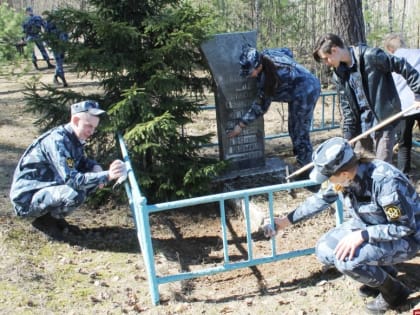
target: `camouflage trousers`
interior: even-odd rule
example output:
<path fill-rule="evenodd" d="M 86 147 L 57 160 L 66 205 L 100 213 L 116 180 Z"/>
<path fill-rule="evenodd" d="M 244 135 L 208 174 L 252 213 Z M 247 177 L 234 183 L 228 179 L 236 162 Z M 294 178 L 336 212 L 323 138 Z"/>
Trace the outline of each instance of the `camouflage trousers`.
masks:
<path fill-rule="evenodd" d="M 313 92 L 308 94 L 301 98 L 288 103 L 288 130 L 293 146 L 293 152 L 296 156 L 297 162 L 302 166 L 312 162 L 312 156 L 313 148 L 310 139 L 310 131 L 313 118 L 313 113 L 316 102 L 319 96 L 319 90 L 314 90 Z"/>
<path fill-rule="evenodd" d="M 76 209 L 86 200 L 87 194 L 83 191 L 77 191 L 67 185 L 60 185 L 56 186 L 53 186 L 41 189 L 33 195 L 29 210 L 25 215 L 28 217 L 39 217 L 49 212 L 54 218 L 62 218 L 68 215 Z"/>
<path fill-rule="evenodd" d="M 63 79 L 64 77 L 64 67 L 63 69 L 64 61 L 64 56 L 65 56 L 63 52 L 53 52 L 54 57 L 55 61 L 55 75 Z"/>
<path fill-rule="evenodd" d="M 378 287 L 383 283 L 392 265 L 409 260 L 414 257 L 419 250 L 420 246 L 415 239 L 409 237 L 391 241 L 370 243 L 364 242 L 356 251 L 355 256 L 350 260 L 346 259 L 342 261 L 337 260 L 334 253 L 334 250 L 340 240 L 353 231 L 366 228 L 361 221 L 355 219 L 351 219 L 342 224 L 342 225 L 331 230 L 321 237 L 316 246 L 316 256 L 322 263 L 328 266 L 335 266 L 337 270 L 357 281 L 372 287 Z"/>
<path fill-rule="evenodd" d="M 39 38 L 28 38 L 28 41 L 33 41 L 40 52 L 44 60 L 48 63 L 49 63 L 49 56 L 44 45 L 43 41 Z M 32 52 L 32 62 L 35 63 L 37 62 L 37 58 L 35 52 L 35 48 Z"/>

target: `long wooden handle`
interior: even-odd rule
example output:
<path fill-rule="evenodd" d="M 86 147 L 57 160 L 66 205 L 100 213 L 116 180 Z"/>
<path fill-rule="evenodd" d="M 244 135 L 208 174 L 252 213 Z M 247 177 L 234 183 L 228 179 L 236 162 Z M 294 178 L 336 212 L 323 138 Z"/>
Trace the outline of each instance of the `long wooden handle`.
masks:
<path fill-rule="evenodd" d="M 400 118 L 405 114 L 410 111 L 416 108 L 417 104 L 413 104 L 413 105 L 386 119 L 382 121 L 368 130 L 361 134 L 353 138 L 348 141 L 351 145 L 363 138 L 369 135 L 373 132 L 379 129 Z M 287 180 L 297 175 L 298 175 L 311 168 L 314 164 L 315 163 L 311 162 L 302 167 L 286 177 L 286 181 Z"/>

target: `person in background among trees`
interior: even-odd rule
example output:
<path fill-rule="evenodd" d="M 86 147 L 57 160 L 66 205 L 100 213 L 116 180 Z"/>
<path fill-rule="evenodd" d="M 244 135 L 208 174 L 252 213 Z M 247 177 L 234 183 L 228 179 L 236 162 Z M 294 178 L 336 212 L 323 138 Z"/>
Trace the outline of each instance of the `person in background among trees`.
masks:
<path fill-rule="evenodd" d="M 420 197 L 405 175 L 394 166 L 384 161 L 370 158 L 363 153 L 357 154 L 345 138 L 334 137 L 321 144 L 313 154 L 314 167 L 310 175 L 311 179 L 320 184 L 328 180 L 328 184 L 317 193 L 309 197 L 300 205 L 286 216 L 274 218 L 274 227 L 267 218 L 263 227 L 265 237 L 274 237 L 278 231 L 309 218 L 326 209 L 339 198 L 343 200 L 343 205 L 350 214 L 351 218 L 323 235 L 316 244 L 316 256 L 324 265 L 334 267 L 343 274 L 363 284 L 360 292 L 375 296 L 375 299 L 366 305 L 368 311 L 377 314 L 405 303 L 412 291 L 396 278 L 398 272 L 392 265 L 407 261 L 415 257 L 420 248 Z"/>
<path fill-rule="evenodd" d="M 33 227 L 55 239 L 61 240 L 67 230 L 77 232 L 77 228 L 68 224 L 64 218 L 80 206 L 86 199 L 88 195 L 94 192 L 97 188 L 101 188 L 110 181 L 127 175 L 124 162 L 116 160 L 110 164 L 109 170 L 104 171 L 96 161 L 85 157 L 84 146 L 88 138 L 92 136 L 100 121 L 99 116 L 105 113 L 95 101 L 88 100 L 71 105 L 71 119 L 68 124 L 51 129 L 39 137 L 28 147 L 19 161 L 14 173 L 10 194 L 10 198 L 17 216 L 21 218 L 35 219 L 32 223 Z"/>
<path fill-rule="evenodd" d="M 57 23 L 55 22 L 53 17 L 51 15 L 47 18 L 45 30 L 50 37 L 50 45 L 53 49 L 53 53 L 56 65 L 55 68 L 55 72 L 53 80 L 54 84 L 60 84 L 57 78 L 60 78 L 64 87 L 68 86 L 67 82 L 65 78 L 64 69 L 63 65 L 64 65 L 65 52 L 64 47 L 64 43 L 68 41 L 68 33 L 60 29 L 62 28 L 57 27 Z"/>
<path fill-rule="evenodd" d="M 228 135 L 229 138 L 238 136 L 245 127 L 267 112 L 272 101 L 284 102 L 288 102 L 288 131 L 292 141 L 293 151 L 297 158 L 297 162 L 299 166 L 305 165 L 311 161 L 312 147 L 309 134 L 313 115 L 314 108 L 319 97 L 321 89 L 319 80 L 309 71 L 293 59 L 293 54 L 289 48 L 283 48 L 265 49 L 260 53 L 254 48 L 248 45 L 244 45 L 239 60 L 241 71 L 240 75 L 244 77 L 249 75 L 252 78 L 257 78 L 258 82 L 258 94 L 247 113 L 243 116 L 234 128 Z M 308 176 L 308 173 L 302 176 Z"/>
<path fill-rule="evenodd" d="M 397 145 L 398 149 L 397 156 L 397 165 L 400 170 L 408 176 L 411 169 L 411 157 L 412 139 L 413 135 L 412 131 L 416 121 L 417 120 L 420 127 L 420 110 L 413 111 L 407 112 L 407 114 L 400 122 L 399 127 L 397 130 L 397 137 L 398 141 Z M 415 68 L 420 72 L 420 49 L 407 49 L 402 36 L 398 34 L 389 34 L 384 41 L 385 50 L 400 58 L 404 58 Z M 393 73 L 393 77 L 398 93 L 400 97 L 403 110 L 413 105 L 415 101 L 415 96 L 402 76 L 397 74 Z"/>
<path fill-rule="evenodd" d="M 420 100 L 420 74 L 406 60 L 390 55 L 381 49 L 368 47 L 362 44 L 357 46 L 345 46 L 344 41 L 335 34 L 328 33 L 318 38 L 313 54 L 314 59 L 318 62 L 322 62 L 334 69 L 333 79 L 336 85 L 340 100 L 340 104 L 344 118 L 343 129 L 343 137 L 348 140 L 360 134 L 389 117 L 401 111 L 401 103 L 392 76 L 394 72 L 402 75 L 418 100 Z M 395 131 L 398 121 L 375 132 L 370 136 L 362 139 L 354 146 L 356 150 L 364 149 L 373 152 L 377 158 L 391 163 L 394 143 L 395 143 Z"/>
<path fill-rule="evenodd" d="M 45 48 L 44 44 L 40 35 L 42 31 L 45 27 L 45 22 L 40 15 L 34 15 L 32 7 L 27 7 L 25 11 L 27 15 L 27 17 L 22 25 L 23 31 L 25 35 L 25 42 L 34 42 L 36 46 L 39 50 L 44 60 L 46 61 L 48 68 L 54 68 L 54 65 L 50 64 L 49 56 Z M 32 53 L 32 62 L 35 68 L 39 70 L 37 62 L 37 58 L 35 52 L 35 48 Z"/>

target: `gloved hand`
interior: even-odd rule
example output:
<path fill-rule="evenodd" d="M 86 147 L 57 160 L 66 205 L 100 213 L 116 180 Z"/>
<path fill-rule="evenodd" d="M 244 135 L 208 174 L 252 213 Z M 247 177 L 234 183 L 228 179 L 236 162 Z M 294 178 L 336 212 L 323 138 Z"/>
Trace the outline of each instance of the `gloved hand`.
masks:
<path fill-rule="evenodd" d="M 114 188 L 118 185 L 123 183 L 127 178 L 127 171 L 128 170 L 124 169 L 123 175 L 120 176 L 114 184 L 113 187 Z"/>
<path fill-rule="evenodd" d="M 269 238 L 276 236 L 279 230 L 283 230 L 292 224 L 286 216 L 283 217 L 275 217 L 272 225 L 270 218 L 265 219 L 262 228 L 263 232 L 264 230 L 264 235 Z"/>
<path fill-rule="evenodd" d="M 265 223 L 263 227 L 262 227 L 264 234 L 265 237 L 270 239 L 275 236 L 277 235 L 277 231 L 276 227 L 271 224 L 272 223 L 267 223 L 266 225 Z"/>
<path fill-rule="evenodd" d="M 113 187 L 114 188 L 118 185 L 124 182 L 127 178 L 127 170 L 126 166 L 124 162 L 120 160 L 116 160 L 111 164 L 111 168 L 114 173 L 118 175 L 118 177 Z"/>

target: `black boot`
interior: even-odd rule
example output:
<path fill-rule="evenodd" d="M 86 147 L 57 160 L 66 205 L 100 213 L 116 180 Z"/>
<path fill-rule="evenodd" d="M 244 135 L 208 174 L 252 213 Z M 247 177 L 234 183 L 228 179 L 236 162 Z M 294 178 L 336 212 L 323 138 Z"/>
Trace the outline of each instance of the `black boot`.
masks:
<path fill-rule="evenodd" d="M 407 174 L 410 172 L 411 166 L 411 153 L 410 155 L 411 148 L 409 148 L 405 146 L 400 146 L 397 157 L 397 165 L 400 170 L 405 174 Z"/>
<path fill-rule="evenodd" d="M 54 69 L 55 67 L 53 64 L 52 65 L 48 59 L 47 62 L 48 69 Z"/>
<path fill-rule="evenodd" d="M 68 85 L 66 80 L 64 76 L 61 77 L 63 83 L 63 87 L 68 87 Z"/>
<path fill-rule="evenodd" d="M 32 62 L 36 70 L 39 70 L 38 66 L 36 61 L 34 61 Z"/>
<path fill-rule="evenodd" d="M 363 284 L 359 289 L 359 295 L 363 297 L 374 297 L 378 296 L 380 292 L 378 288 L 369 286 L 370 285 Z M 392 265 L 388 266 L 382 267 L 388 274 L 395 278 L 397 276 L 398 272 L 398 270 L 393 266 Z"/>
<path fill-rule="evenodd" d="M 58 76 L 56 75 L 54 75 L 53 82 L 55 85 L 59 85 Z"/>
<path fill-rule="evenodd" d="M 369 302 L 366 306 L 368 312 L 376 314 L 385 312 L 391 308 L 404 304 L 411 292 L 403 283 L 393 277 L 388 275 L 382 285 L 378 287 L 380 293 L 373 301 Z"/>
<path fill-rule="evenodd" d="M 52 239 L 60 241 L 64 240 L 65 236 L 71 233 L 75 235 L 80 234 L 80 230 L 77 226 L 71 225 L 63 218 L 58 219 L 54 217 L 49 213 L 37 218 L 32 222 L 32 226 L 37 230 L 43 233 Z"/>
<path fill-rule="evenodd" d="M 375 297 L 379 295 L 380 293 L 379 289 L 376 287 L 372 287 L 365 284 L 361 286 L 360 287 L 358 291 L 360 296 L 363 297 Z"/>
<path fill-rule="evenodd" d="M 46 213 L 46 214 L 42 216 L 37 218 L 32 222 L 32 226 L 37 230 L 45 234 L 51 238 L 57 240 L 63 240 L 64 236 L 62 227 L 58 226 L 59 219 L 52 217 L 50 213 Z"/>

